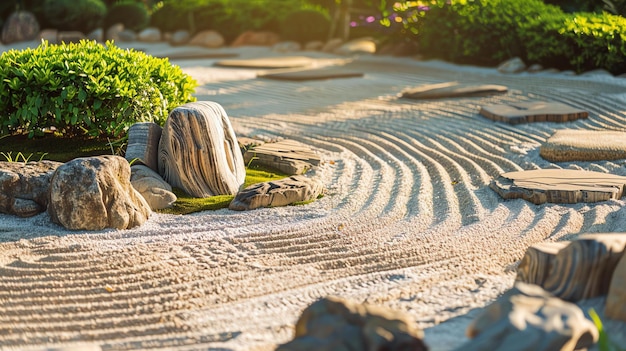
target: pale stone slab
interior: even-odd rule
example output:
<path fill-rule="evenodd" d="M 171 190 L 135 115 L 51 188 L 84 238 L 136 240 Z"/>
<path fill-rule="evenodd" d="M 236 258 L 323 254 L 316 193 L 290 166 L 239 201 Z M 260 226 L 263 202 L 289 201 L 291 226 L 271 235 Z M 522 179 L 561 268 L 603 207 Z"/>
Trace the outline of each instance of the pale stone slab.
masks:
<path fill-rule="evenodd" d="M 616 160 L 626 158 L 626 132 L 612 131 L 601 131 L 579 130 L 564 129 L 556 131 L 540 148 L 540 155 L 545 159 L 552 162 L 581 161 Z"/>
<path fill-rule="evenodd" d="M 313 149 L 306 145 L 293 140 L 283 140 L 275 143 L 267 143 L 253 147 L 244 153 L 244 163 L 251 165 L 258 165 L 268 167 L 290 175 L 303 174 L 313 166 L 317 166 L 320 162 L 320 158 Z"/>
<path fill-rule="evenodd" d="M 270 57 L 262 58 L 242 59 L 222 60 L 215 63 L 215 66 L 225 67 L 246 68 L 268 69 L 289 68 L 305 67 L 310 66 L 314 63 L 314 60 L 310 58 L 302 56 L 284 56 L 282 57 Z"/>
<path fill-rule="evenodd" d="M 562 103 L 556 102 L 533 101 L 531 102 L 521 102 L 517 103 L 489 105 L 481 107 L 480 114 L 492 120 L 512 124 L 540 122 L 567 122 L 588 117 L 588 112 L 583 110 L 578 109 Z"/>
<path fill-rule="evenodd" d="M 259 77 L 276 80 L 297 81 L 322 80 L 344 78 L 354 78 L 363 77 L 365 73 L 347 70 L 339 67 L 329 67 L 327 68 L 293 71 L 289 72 L 271 73 L 259 75 Z"/>
<path fill-rule="evenodd" d="M 467 97 L 486 96 L 496 94 L 501 94 L 505 93 L 509 90 L 506 86 L 489 84 L 471 85 L 473 84 L 463 84 L 456 82 L 445 82 L 443 83 L 429 84 L 405 90 L 401 95 L 403 98 L 418 99 L 437 99 L 446 98 Z"/>
<path fill-rule="evenodd" d="M 540 169 L 505 173 L 491 182 L 490 187 L 505 199 L 514 199 L 521 198 L 535 204 L 550 203 L 573 203 L 606 201 L 612 199 L 618 199 L 622 197 L 626 183 L 626 177 L 597 172 L 565 169 Z"/>
<path fill-rule="evenodd" d="M 240 191 L 231 202 L 229 206 L 230 210 L 251 210 L 264 207 L 274 207 L 285 206 L 300 202 L 304 202 L 314 200 L 323 192 L 323 186 L 319 181 L 305 177 L 300 175 L 273 181 L 254 184 Z"/>

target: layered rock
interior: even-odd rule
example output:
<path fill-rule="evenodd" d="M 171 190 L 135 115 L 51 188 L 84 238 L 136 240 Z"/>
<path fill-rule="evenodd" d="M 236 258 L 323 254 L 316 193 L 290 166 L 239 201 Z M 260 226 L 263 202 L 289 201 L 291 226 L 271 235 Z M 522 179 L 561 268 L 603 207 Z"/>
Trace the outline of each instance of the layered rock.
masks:
<path fill-rule="evenodd" d="M 133 164 L 141 164 L 145 165 L 154 171 L 158 171 L 158 148 L 163 129 L 158 124 L 151 122 L 140 122 L 132 125 L 127 132 L 128 138 L 128 142 L 125 155 L 126 159 Z"/>
<path fill-rule="evenodd" d="M 381 307 L 356 303 L 334 297 L 329 297 L 317 301 L 305 309 L 297 322 L 294 340 L 278 347 L 276 351 L 305 351 L 358 350 L 386 350 L 395 351 L 408 350 L 417 351 L 428 350 L 423 341 L 423 333 L 407 315 Z"/>
<path fill-rule="evenodd" d="M 247 150 L 243 155 L 245 164 L 252 165 L 258 165 L 271 168 L 289 175 L 296 175 L 303 174 L 314 166 L 320 165 L 320 158 L 313 149 L 306 145 L 293 140 L 283 140 L 273 143 L 266 143 L 262 145 L 254 146 Z"/>
<path fill-rule="evenodd" d="M 471 322 L 466 331 L 467 335 L 473 339 L 455 350 L 462 351 L 484 350 L 501 351 L 551 351 L 555 350 L 570 351 L 586 348 L 594 344 L 598 339 L 598 332 L 592 322 L 586 319 L 581 309 L 574 304 L 566 302 L 553 296 L 536 285 L 517 282 L 514 287 L 501 296 L 492 304 L 487 307 Z"/>
<path fill-rule="evenodd" d="M 543 286 L 548 277 L 556 259 L 557 253 L 571 242 L 547 242 L 545 243 L 538 243 L 528 248 L 517 269 L 517 275 L 516 280 L 527 283 Z"/>
<path fill-rule="evenodd" d="M 606 302 L 605 311 L 605 315 L 609 318 L 626 322 L 626 254 L 623 254 L 617 265 L 612 275 Z"/>
<path fill-rule="evenodd" d="M 51 161 L 42 161 L 25 163 L 19 162 L 0 162 L 0 212 L 19 216 L 20 217 L 30 217 L 46 210 L 48 203 L 48 190 L 52 176 L 56 170 L 62 163 Z"/>
<path fill-rule="evenodd" d="M 254 184 L 240 191 L 232 201 L 228 207 L 232 210 L 250 210 L 265 207 L 273 207 L 284 206 L 300 202 L 304 202 L 314 200 L 322 193 L 323 189 L 322 185 L 319 181 L 302 176 L 293 176 L 279 180 Z"/>
<path fill-rule="evenodd" d="M 48 212 L 52 221 L 72 230 L 101 230 L 105 228 L 124 229 L 135 227 L 141 225 L 147 220 L 151 213 L 150 207 L 144 199 L 132 186 L 130 182 L 130 166 L 124 158 L 117 156 L 98 156 L 75 159 L 58 167 L 51 180 L 49 195 Z"/>
<path fill-rule="evenodd" d="M 143 197 L 153 211 L 171 207 L 177 199 L 177 197 L 172 191 L 172 187 L 166 182 L 162 178 L 159 174 L 148 167 L 143 165 L 133 165 L 131 168 L 131 184 Z"/>
<path fill-rule="evenodd" d="M 159 145 L 159 151 L 158 162 L 159 172 L 168 183 L 183 190 L 190 195 L 196 197 L 206 197 L 218 195 L 235 195 L 245 180 L 245 167 L 235 134 L 225 111 L 219 104 L 212 102 L 194 102 L 175 108 L 170 114 L 165 124 Z"/>
<path fill-rule="evenodd" d="M 36 17 L 31 12 L 23 11 L 18 11 L 11 14 L 4 23 L 2 30 L 2 43 L 7 44 L 23 41 L 27 41 L 35 39 L 39 33 L 40 27 Z"/>

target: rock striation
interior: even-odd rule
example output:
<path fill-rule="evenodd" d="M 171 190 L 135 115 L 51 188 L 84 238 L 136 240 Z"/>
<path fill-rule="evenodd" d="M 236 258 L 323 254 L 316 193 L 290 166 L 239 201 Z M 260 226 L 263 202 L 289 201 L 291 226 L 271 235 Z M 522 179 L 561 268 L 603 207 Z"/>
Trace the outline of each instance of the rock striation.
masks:
<path fill-rule="evenodd" d="M 97 156 L 95 157 L 77 158 L 58 167 L 52 177 L 50 185 L 48 211 L 52 221 L 72 230 L 101 230 L 106 228 L 127 229 L 141 225 L 147 220 L 151 213 L 150 207 L 143 198 L 132 186 L 130 182 L 130 166 L 124 158 L 117 156 Z"/>
<path fill-rule="evenodd" d="M 0 162 L 0 212 L 25 217 L 33 216 L 46 210 L 48 203 L 48 190 L 52 176 L 56 170 L 62 163 L 51 161 L 42 161 L 38 162 Z"/>
<path fill-rule="evenodd" d="M 286 139 L 273 143 L 265 143 L 261 145 L 252 146 L 243 155 L 245 164 L 252 165 L 257 165 L 274 169 L 289 175 L 296 175 L 303 174 L 314 166 L 320 165 L 320 158 L 313 149 L 306 145 L 293 140 Z"/>
<path fill-rule="evenodd" d="M 265 207 L 273 207 L 284 206 L 300 202 L 310 201 L 315 199 L 323 192 L 323 186 L 319 181 L 299 175 L 279 180 L 254 184 L 240 191 L 231 202 L 229 206 L 230 210 L 250 210 Z"/>
<path fill-rule="evenodd" d="M 125 156 L 129 163 L 136 164 L 142 164 L 157 172 L 158 170 L 158 148 L 162 133 L 162 128 L 157 124 L 153 122 L 140 122 L 132 125 L 127 132 L 128 140 Z"/>
<path fill-rule="evenodd" d="M 164 126 L 162 135 L 159 143 L 158 162 L 159 173 L 171 186 L 179 188 L 192 196 L 201 198 L 218 195 L 235 195 L 245 180 L 245 167 L 235 134 L 228 117 L 222 106 L 214 102 L 205 101 L 189 103 L 174 109 L 170 114 Z"/>

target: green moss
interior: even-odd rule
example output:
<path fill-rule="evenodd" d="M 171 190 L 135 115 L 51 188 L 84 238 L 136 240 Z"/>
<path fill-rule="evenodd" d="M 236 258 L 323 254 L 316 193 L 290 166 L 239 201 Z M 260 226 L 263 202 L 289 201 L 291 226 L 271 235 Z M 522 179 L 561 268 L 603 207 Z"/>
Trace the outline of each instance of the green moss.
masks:
<path fill-rule="evenodd" d="M 13 135 L 0 138 L 0 152 L 7 154 L 11 153 L 14 156 L 20 153 L 32 161 L 39 161 L 42 157 L 46 160 L 51 160 L 61 162 L 67 162 L 75 158 L 80 157 L 93 156 L 105 154 L 113 154 L 120 151 L 120 142 L 111 140 L 85 137 L 63 138 L 56 137 L 49 135 L 29 139 L 27 135 Z M 0 156 L 0 161 L 5 161 L 6 157 Z"/>

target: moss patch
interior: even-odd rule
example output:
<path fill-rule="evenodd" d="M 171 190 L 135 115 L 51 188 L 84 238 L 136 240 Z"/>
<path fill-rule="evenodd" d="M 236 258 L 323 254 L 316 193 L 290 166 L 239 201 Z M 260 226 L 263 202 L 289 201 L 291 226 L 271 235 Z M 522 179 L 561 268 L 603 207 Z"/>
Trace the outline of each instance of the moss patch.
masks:
<path fill-rule="evenodd" d="M 12 135 L 5 137 L 0 137 L 0 154 L 0 161 L 9 161 L 7 155 L 15 161 L 21 161 L 25 158 L 31 161 L 50 160 L 61 162 L 67 162 L 78 157 L 96 156 L 98 155 L 119 153 L 124 143 L 120 140 L 112 141 L 105 139 L 76 137 L 72 138 L 61 138 L 50 135 L 30 139 L 25 135 Z"/>

